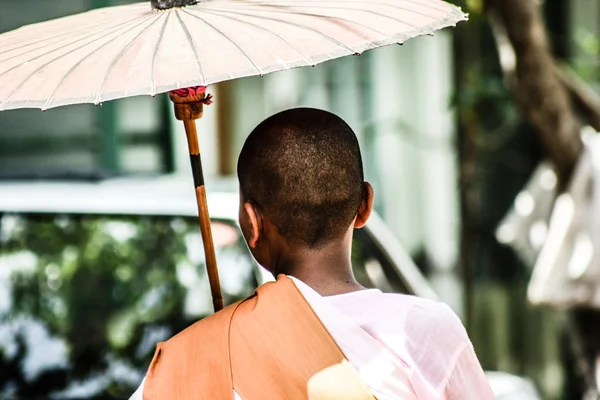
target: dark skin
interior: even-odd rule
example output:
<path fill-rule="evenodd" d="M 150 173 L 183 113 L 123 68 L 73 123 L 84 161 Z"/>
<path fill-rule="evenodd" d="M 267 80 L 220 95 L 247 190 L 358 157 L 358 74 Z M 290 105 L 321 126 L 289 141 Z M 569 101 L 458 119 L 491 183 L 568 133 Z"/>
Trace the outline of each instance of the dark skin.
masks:
<path fill-rule="evenodd" d="M 240 195 L 239 221 L 242 232 L 251 252 L 258 263 L 264 267 L 275 276 L 282 274 L 290 275 L 300 280 L 312 288 L 322 296 L 327 296 L 347 293 L 365 289 L 356 280 L 352 272 L 351 259 L 351 249 L 353 229 L 364 227 L 372 211 L 374 195 L 373 187 L 366 181 L 363 199 L 358 211 L 352 223 L 339 238 L 334 239 L 315 249 L 301 244 L 291 243 L 280 235 L 276 227 L 261 211 L 257 206 L 246 200 Z"/>

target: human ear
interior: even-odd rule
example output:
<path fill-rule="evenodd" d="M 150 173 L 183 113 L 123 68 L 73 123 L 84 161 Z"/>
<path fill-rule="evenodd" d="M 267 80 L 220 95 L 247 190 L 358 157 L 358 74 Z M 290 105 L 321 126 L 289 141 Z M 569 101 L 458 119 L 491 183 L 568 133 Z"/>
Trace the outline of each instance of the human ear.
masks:
<path fill-rule="evenodd" d="M 358 229 L 365 226 L 371 214 L 373 206 L 374 200 L 374 191 L 371 185 L 365 181 L 364 186 L 363 200 L 360 206 L 355 220 L 354 227 Z"/>
<path fill-rule="evenodd" d="M 262 232 L 262 217 L 256 208 L 249 202 L 244 202 L 244 208 L 246 213 L 248 217 L 248 221 L 250 226 L 250 230 L 247 239 L 248 244 L 250 248 L 256 248 L 260 235 Z"/>

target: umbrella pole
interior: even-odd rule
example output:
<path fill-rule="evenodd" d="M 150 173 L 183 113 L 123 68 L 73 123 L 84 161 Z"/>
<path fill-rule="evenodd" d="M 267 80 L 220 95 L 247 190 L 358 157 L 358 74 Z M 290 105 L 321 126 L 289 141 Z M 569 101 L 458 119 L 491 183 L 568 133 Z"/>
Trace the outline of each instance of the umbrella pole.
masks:
<path fill-rule="evenodd" d="M 204 104 L 210 104 L 211 96 L 206 96 L 204 87 L 191 88 L 179 90 L 169 93 L 175 108 L 175 115 L 177 119 L 183 121 L 186 133 L 196 194 L 200 227 L 204 248 L 207 269 L 215 313 L 223 308 L 223 299 L 220 284 L 210 220 L 203 174 L 195 120 L 202 116 Z"/>

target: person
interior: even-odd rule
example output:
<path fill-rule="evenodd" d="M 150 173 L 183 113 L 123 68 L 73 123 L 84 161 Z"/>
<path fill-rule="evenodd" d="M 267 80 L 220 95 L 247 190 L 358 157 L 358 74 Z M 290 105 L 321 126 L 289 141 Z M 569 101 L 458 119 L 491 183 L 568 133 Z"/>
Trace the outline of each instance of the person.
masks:
<path fill-rule="evenodd" d="M 351 261 L 351 243 L 354 229 L 366 225 L 373 206 L 374 193 L 371 185 L 365 181 L 358 140 L 350 127 L 336 115 L 317 109 L 297 108 L 284 111 L 267 118 L 252 131 L 241 150 L 237 169 L 240 191 L 239 225 L 250 251 L 258 263 L 275 275 L 278 281 L 260 286 L 255 295 L 200 321 L 159 346 L 144 381 L 131 399 L 171 398 L 292 399 L 341 398 L 486 400 L 494 397 L 466 332 L 459 319 L 447 305 L 409 295 L 388 293 L 362 287 L 353 276 Z M 317 397 L 316 382 L 336 382 L 331 367 L 345 372 L 349 365 L 370 394 Z"/>

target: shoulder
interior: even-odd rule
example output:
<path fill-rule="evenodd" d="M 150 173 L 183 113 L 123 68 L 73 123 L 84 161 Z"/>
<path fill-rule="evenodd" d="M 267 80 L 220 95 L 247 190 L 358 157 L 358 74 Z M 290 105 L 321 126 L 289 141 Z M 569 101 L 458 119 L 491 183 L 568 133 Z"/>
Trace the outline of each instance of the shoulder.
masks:
<path fill-rule="evenodd" d="M 404 326 L 405 337 L 403 342 L 404 348 L 412 364 L 419 372 L 423 379 L 433 385 L 442 387 L 454 369 L 462 353 L 472 347 L 469 337 L 460 319 L 447 304 L 420 299 L 413 302 L 406 315 Z"/>
<path fill-rule="evenodd" d="M 471 342 L 461 321 L 454 311 L 444 303 L 413 297 L 401 299 L 407 306 L 403 319 L 401 344 L 398 345 L 399 353 L 413 369 L 415 375 L 413 384 L 418 386 L 423 385 L 442 390 L 453 372 L 462 353 L 467 349 L 471 348 Z"/>
<path fill-rule="evenodd" d="M 463 347 L 465 343 L 470 343 L 467 333 L 460 319 L 452 309 L 447 304 L 426 299 L 419 298 L 411 296 L 412 298 L 406 312 L 404 327 L 408 337 L 422 345 L 426 344 L 434 347 L 438 346 Z"/>
<path fill-rule="evenodd" d="M 196 322 L 177 334 L 167 341 L 162 343 L 162 347 L 186 344 L 191 341 L 197 343 L 199 338 L 216 341 L 222 337 L 227 338 L 229 334 L 229 329 L 234 312 L 237 318 L 255 311 L 259 296 L 261 299 L 271 301 L 289 288 L 292 283 L 284 279 L 274 282 L 268 282 L 258 287 L 253 294 L 244 299 L 232 304 L 213 314 Z"/>
<path fill-rule="evenodd" d="M 382 330 L 390 334 L 405 336 L 412 333 L 416 335 L 430 331 L 437 327 L 448 327 L 459 333 L 466 334 L 460 320 L 449 306 L 443 303 L 406 294 L 388 293 L 383 293 L 379 291 L 365 291 L 346 296 L 335 296 L 328 298 L 330 302 L 360 325 L 375 331 Z"/>
<path fill-rule="evenodd" d="M 209 340 L 213 337 L 221 335 L 228 329 L 232 314 L 241 302 L 237 302 L 226 307 L 218 312 L 213 314 L 194 323 L 188 327 L 161 344 L 161 348 L 173 347 L 187 345 L 191 342 L 197 344 L 199 339 L 205 339 Z"/>
<path fill-rule="evenodd" d="M 385 294 L 381 305 L 385 303 L 387 310 L 386 318 L 380 318 L 372 327 L 374 331 L 387 334 L 386 339 L 400 342 L 402 346 L 412 359 L 418 359 L 427 354 L 429 359 L 439 357 L 449 361 L 460 353 L 470 342 L 466 331 L 460 319 L 450 307 L 444 303 L 409 295 L 395 294 Z M 399 342 L 395 345 L 400 346 Z"/>
<path fill-rule="evenodd" d="M 180 365 L 191 365 L 199 359 L 209 363 L 213 360 L 217 361 L 227 347 L 229 321 L 233 312 L 236 309 L 238 302 L 191 325 L 166 341 L 158 343 L 146 376 L 154 383 L 158 381 L 163 382 L 177 381 L 177 375 L 181 371 Z"/>
<path fill-rule="evenodd" d="M 430 329 L 436 327 L 449 328 L 458 332 L 456 333 L 467 334 L 460 319 L 452 309 L 445 303 L 411 296 L 413 299 L 407 311 L 407 323 L 419 328 Z"/>
<path fill-rule="evenodd" d="M 429 330 L 436 327 L 446 327 L 466 334 L 461 321 L 452 309 L 445 303 L 432 300 L 404 294 L 382 294 L 382 305 L 385 304 L 385 308 L 397 316 L 402 316 L 403 324 L 406 326 L 416 330 Z"/>

